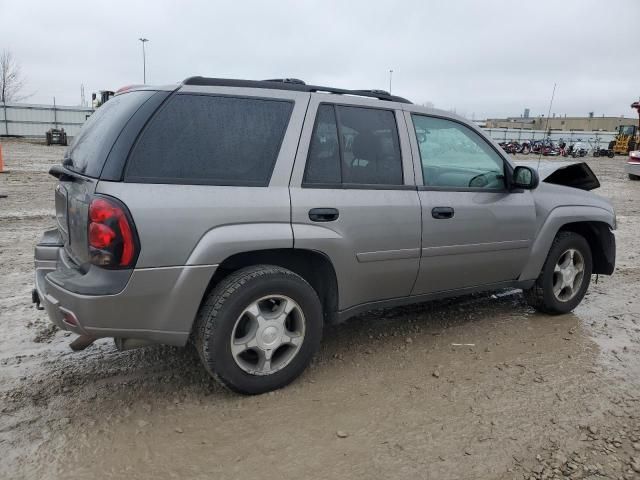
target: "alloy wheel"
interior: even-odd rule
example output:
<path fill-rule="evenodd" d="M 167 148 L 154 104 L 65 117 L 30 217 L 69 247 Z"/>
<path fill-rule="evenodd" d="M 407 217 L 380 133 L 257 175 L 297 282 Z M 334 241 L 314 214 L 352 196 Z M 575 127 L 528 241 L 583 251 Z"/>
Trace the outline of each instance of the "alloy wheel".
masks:
<path fill-rule="evenodd" d="M 567 302 L 576 296 L 582 285 L 584 276 L 585 264 L 582 254 L 577 249 L 569 249 L 561 254 L 554 268 L 553 279 L 553 293 L 557 300 L 563 302 Z"/>
<path fill-rule="evenodd" d="M 282 295 L 269 295 L 252 302 L 241 314 L 236 321 L 230 339 L 232 356 L 239 367 L 246 372 L 253 375 L 270 375 L 280 370 L 290 363 L 299 351 L 304 340 L 305 330 L 305 318 L 301 308 L 293 299 Z"/>

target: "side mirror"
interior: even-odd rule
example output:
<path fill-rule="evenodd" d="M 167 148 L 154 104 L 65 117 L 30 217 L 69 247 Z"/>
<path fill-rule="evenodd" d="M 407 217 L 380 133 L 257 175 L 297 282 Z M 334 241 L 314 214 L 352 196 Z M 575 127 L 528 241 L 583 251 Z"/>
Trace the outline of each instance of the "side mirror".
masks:
<path fill-rule="evenodd" d="M 538 186 L 539 182 L 539 177 L 537 171 L 529 167 L 525 166 L 516 166 L 513 171 L 511 184 L 512 188 L 517 188 L 530 190 L 534 189 Z"/>

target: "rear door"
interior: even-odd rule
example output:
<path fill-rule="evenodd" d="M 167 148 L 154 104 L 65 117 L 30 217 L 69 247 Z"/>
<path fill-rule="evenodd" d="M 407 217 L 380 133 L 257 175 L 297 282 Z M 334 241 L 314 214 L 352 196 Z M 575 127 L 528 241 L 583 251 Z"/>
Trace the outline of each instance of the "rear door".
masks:
<path fill-rule="evenodd" d="M 328 95 L 318 94 L 312 96 L 307 113 L 290 185 L 294 247 L 321 251 L 330 258 L 337 273 L 340 310 L 378 300 L 408 296 L 415 281 L 418 270 L 421 228 L 419 199 L 416 190 L 407 131 L 402 114 L 395 103 L 383 104 L 356 98 L 340 98 L 340 105 L 323 101 Z"/>
<path fill-rule="evenodd" d="M 423 227 L 422 234 L 422 255 L 419 275 L 413 291 L 415 295 L 496 284 L 518 278 L 526 262 L 534 235 L 536 214 L 531 191 L 508 191 L 505 182 L 505 173 L 509 167 L 505 160 L 481 134 L 459 120 L 406 112 L 419 182 L 424 184 L 418 187 L 422 208 Z"/>

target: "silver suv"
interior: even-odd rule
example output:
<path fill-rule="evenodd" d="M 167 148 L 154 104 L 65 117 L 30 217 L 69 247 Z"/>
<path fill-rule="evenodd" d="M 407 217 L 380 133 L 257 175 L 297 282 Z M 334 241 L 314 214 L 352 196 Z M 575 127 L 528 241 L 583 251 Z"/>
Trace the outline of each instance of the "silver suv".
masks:
<path fill-rule="evenodd" d="M 208 373 L 238 393 L 255 394 L 283 387 L 300 375 L 319 347 L 324 324 L 339 322 L 366 310 L 508 287 L 522 288 L 531 306 L 550 315 L 570 312 L 583 299 L 592 274 L 612 274 L 615 260 L 615 215 L 610 202 L 587 191 L 600 185 L 586 163 L 515 166 L 496 144 L 475 125 L 451 113 L 417 106 L 402 98 L 378 90 L 347 90 L 309 85 L 294 79 L 254 81 L 190 77 L 178 86 L 131 88 L 110 99 L 89 118 L 60 164 L 49 172 L 59 179 L 55 191 L 57 228 L 46 232 L 35 250 L 36 283 L 34 301 L 43 305 L 54 324 L 81 335 L 74 347 L 86 346 L 99 337 L 115 337 L 118 348 L 125 349 L 152 343 L 195 346 Z"/>

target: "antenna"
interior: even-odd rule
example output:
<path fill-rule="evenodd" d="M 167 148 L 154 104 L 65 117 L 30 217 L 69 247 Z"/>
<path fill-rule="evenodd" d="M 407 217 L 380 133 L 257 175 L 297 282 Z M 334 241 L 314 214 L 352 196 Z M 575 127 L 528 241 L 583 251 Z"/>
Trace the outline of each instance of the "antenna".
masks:
<path fill-rule="evenodd" d="M 553 88 L 553 89 L 551 97 L 545 126 L 545 134 L 547 134 L 548 128 L 549 118 L 555 94 L 557 84 L 555 82 Z M 538 171 L 541 159 L 542 153 L 542 149 L 539 154 L 537 169 Z"/>

